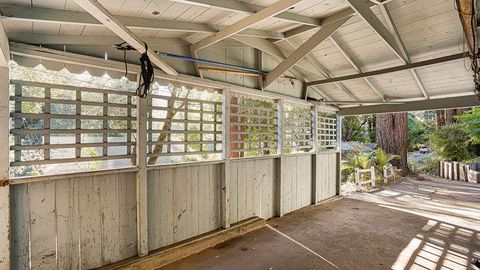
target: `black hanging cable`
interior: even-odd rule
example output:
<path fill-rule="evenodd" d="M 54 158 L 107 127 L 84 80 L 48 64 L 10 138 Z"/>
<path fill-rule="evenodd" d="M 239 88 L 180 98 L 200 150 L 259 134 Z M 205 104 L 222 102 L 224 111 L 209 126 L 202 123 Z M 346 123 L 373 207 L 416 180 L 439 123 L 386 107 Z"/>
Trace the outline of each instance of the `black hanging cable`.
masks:
<path fill-rule="evenodd" d="M 154 77 L 154 71 L 153 66 L 148 56 L 148 47 L 146 43 L 145 44 L 145 52 L 143 53 L 142 54 L 140 58 L 141 70 L 139 85 L 136 91 L 137 96 L 141 98 L 146 98 L 147 95 L 150 88 L 151 83 L 153 83 Z"/>
<path fill-rule="evenodd" d="M 121 42 L 123 43 L 115 44 L 114 47 L 118 50 L 122 50 L 123 52 L 123 59 L 125 67 L 125 75 L 123 76 L 127 77 L 128 73 L 128 66 L 126 56 L 127 51 L 134 50 L 135 50 L 134 48 L 127 43 L 125 42 Z"/>

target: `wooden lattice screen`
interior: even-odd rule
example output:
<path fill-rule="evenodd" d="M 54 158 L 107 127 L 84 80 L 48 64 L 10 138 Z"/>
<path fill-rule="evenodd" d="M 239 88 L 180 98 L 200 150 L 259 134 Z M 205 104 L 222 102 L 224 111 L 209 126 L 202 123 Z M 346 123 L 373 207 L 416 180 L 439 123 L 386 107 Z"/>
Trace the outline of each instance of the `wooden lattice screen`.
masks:
<path fill-rule="evenodd" d="M 255 156 L 278 154 L 277 132 L 278 126 L 277 104 L 274 100 L 270 99 L 255 97 L 242 94 L 235 94 L 231 96 L 230 107 L 230 132 L 231 154 L 232 158 Z"/>

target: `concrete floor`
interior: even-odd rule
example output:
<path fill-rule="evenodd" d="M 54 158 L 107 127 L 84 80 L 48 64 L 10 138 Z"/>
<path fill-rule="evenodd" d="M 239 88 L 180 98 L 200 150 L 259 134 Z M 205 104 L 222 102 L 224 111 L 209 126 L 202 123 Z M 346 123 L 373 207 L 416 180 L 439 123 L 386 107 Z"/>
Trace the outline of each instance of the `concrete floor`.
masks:
<path fill-rule="evenodd" d="M 417 181 L 409 179 L 403 179 L 389 187 L 368 193 L 358 193 L 350 197 L 315 206 L 310 206 L 280 218 L 275 218 L 268 221 L 269 226 L 232 240 L 162 268 L 166 270 L 197 269 L 274 269 L 340 269 L 349 270 L 360 269 L 364 270 L 383 269 L 448 269 L 452 270 L 475 269 L 469 262 L 472 256 L 480 256 L 480 185 L 456 182 L 436 181 Z"/>

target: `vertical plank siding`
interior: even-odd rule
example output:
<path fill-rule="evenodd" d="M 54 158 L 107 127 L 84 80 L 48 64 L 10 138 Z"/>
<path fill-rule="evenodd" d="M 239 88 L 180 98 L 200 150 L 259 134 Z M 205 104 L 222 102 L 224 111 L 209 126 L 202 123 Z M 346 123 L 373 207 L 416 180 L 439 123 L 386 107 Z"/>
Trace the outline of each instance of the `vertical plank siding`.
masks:
<path fill-rule="evenodd" d="M 221 164 L 201 164 L 174 168 L 161 168 L 148 171 L 148 220 L 149 250 L 154 250 L 220 228 L 220 210 L 219 206 L 220 198 L 220 190 Z"/>
<path fill-rule="evenodd" d="M 229 184 L 231 189 L 230 204 L 230 212 L 231 224 L 252 217 L 257 216 L 266 219 L 273 217 L 275 213 L 275 173 L 275 158 L 267 158 L 269 159 L 245 160 L 237 160 L 231 161 L 231 175 Z"/>
<path fill-rule="evenodd" d="M 282 174 L 283 172 L 282 183 L 281 203 L 283 213 L 288 213 L 309 205 L 311 204 L 312 188 L 312 157 L 310 153 L 305 155 L 299 155 L 289 156 L 287 155 L 283 157 L 282 166 Z"/>
<path fill-rule="evenodd" d="M 135 173 L 115 174 L 85 177 L 16 185 L 12 187 L 12 255 L 12 269 L 42 269 L 85 269 L 97 267 L 131 257 L 136 255 L 135 192 Z"/>
<path fill-rule="evenodd" d="M 12 224 L 12 269 L 46 269 L 86 269 L 98 267 L 122 260 L 136 255 L 136 209 L 135 172 L 79 177 L 43 182 L 14 185 L 11 190 Z M 203 164 L 199 163 L 185 166 L 157 168 L 148 171 L 148 241 L 150 251 L 164 247 L 220 228 L 220 187 L 223 164 Z M 266 219 L 275 216 L 276 190 L 278 156 L 258 159 L 240 159 L 231 161 L 230 166 L 230 223 L 234 223 L 256 216 Z M 282 190 L 280 195 L 284 214 L 291 212 L 311 204 L 312 188 L 312 167 L 316 165 L 319 201 L 336 195 L 336 170 L 337 154 L 332 152 L 319 154 L 285 155 L 282 162 Z M 317 155 L 316 162 L 312 165 L 313 155 Z"/>
<path fill-rule="evenodd" d="M 327 152 L 325 153 L 317 154 L 316 170 L 317 172 L 317 186 L 318 202 L 332 197 L 336 195 L 337 191 L 337 186 L 336 181 L 337 177 L 337 171 L 336 167 L 338 156 L 337 152 Z"/>

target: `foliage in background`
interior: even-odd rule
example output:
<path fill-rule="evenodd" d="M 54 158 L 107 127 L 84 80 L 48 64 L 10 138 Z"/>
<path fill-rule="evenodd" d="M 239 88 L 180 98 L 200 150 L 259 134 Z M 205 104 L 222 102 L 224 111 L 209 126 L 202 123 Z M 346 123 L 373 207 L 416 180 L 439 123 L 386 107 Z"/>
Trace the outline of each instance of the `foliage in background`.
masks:
<path fill-rule="evenodd" d="M 430 134 L 435 131 L 435 115 L 433 111 L 425 111 L 423 112 L 412 112 L 408 114 L 408 150 L 411 151 L 418 150 L 418 148 L 424 146 L 428 143 Z"/>
<path fill-rule="evenodd" d="M 461 115 L 459 115 L 455 117 L 469 134 L 470 136 L 470 142 L 473 144 L 480 144 L 480 108 L 477 107 L 472 109 Z"/>
<path fill-rule="evenodd" d="M 347 116 L 343 117 L 342 126 L 342 141 L 354 141 L 367 143 L 370 142 L 375 142 L 375 115 L 361 115 L 359 116 Z"/>
<path fill-rule="evenodd" d="M 377 181 L 381 180 L 383 168 L 385 166 L 392 162 L 394 160 L 399 158 L 395 155 L 390 155 L 386 153 L 383 149 L 379 148 L 369 153 L 364 153 L 356 151 L 352 151 L 344 154 L 342 156 L 345 162 L 342 165 L 342 182 L 351 181 L 355 181 L 354 176 L 355 168 L 364 169 L 368 169 L 374 166 L 375 168 Z"/>
<path fill-rule="evenodd" d="M 439 156 L 446 160 L 451 161 L 466 161 L 470 159 L 474 158 L 474 150 L 471 144 L 471 137 L 469 134 L 461 124 L 455 124 L 453 125 L 445 126 L 439 129 L 432 133 L 430 137 L 430 142 L 433 149 Z"/>

